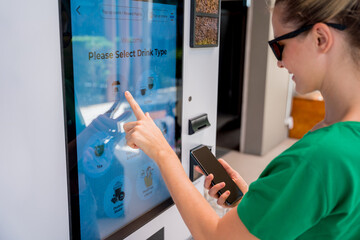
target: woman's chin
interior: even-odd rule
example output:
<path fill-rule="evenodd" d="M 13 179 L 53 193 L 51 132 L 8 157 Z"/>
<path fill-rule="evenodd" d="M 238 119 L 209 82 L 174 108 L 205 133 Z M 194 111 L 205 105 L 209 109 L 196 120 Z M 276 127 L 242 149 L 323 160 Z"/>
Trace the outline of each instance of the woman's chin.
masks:
<path fill-rule="evenodd" d="M 310 91 L 306 89 L 302 88 L 300 87 L 302 86 L 296 85 L 295 88 L 296 93 L 297 93 L 301 95 L 304 95 L 312 92 L 314 91 Z"/>

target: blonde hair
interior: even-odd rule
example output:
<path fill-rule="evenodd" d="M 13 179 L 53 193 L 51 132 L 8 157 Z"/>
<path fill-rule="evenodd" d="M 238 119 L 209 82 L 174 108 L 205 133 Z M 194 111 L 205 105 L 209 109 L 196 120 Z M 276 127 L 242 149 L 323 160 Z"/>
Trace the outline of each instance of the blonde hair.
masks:
<path fill-rule="evenodd" d="M 345 34 L 347 34 L 347 38 L 351 48 L 355 48 L 351 52 L 356 62 L 360 63 L 360 0 L 275 0 L 275 6 L 281 4 L 284 8 L 282 19 L 282 23 L 293 23 L 299 27 L 310 24 L 314 24 L 320 22 L 329 22 L 338 23 L 346 26 Z"/>

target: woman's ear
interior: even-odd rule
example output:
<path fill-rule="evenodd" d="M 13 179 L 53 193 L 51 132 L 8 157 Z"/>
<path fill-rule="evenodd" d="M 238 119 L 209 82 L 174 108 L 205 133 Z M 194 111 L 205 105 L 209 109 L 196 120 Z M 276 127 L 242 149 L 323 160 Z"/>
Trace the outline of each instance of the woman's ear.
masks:
<path fill-rule="evenodd" d="M 326 53 L 329 51 L 333 44 L 333 35 L 331 31 L 329 26 L 323 23 L 318 23 L 316 24 L 315 24 L 312 30 L 313 36 L 315 41 L 316 47 L 320 54 L 321 53 Z"/>

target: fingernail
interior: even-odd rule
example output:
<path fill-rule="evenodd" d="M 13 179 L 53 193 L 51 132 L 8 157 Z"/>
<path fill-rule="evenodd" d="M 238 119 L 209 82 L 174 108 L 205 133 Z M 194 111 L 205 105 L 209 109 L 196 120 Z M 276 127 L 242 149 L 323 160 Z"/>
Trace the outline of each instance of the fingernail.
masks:
<path fill-rule="evenodd" d="M 222 182 L 221 185 L 223 187 L 226 185 L 225 182 Z"/>

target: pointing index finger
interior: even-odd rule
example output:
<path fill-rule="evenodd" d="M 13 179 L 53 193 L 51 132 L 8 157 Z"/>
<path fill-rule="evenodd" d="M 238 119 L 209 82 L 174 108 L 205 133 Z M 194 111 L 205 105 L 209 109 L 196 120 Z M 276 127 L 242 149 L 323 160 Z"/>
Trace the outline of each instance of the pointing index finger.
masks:
<path fill-rule="evenodd" d="M 142 110 L 129 91 L 126 91 L 125 94 L 125 96 L 137 119 L 138 120 L 145 118 L 145 115 Z"/>

